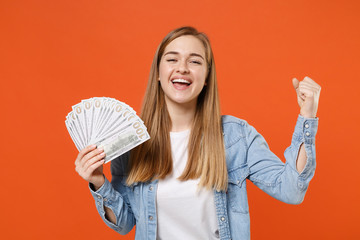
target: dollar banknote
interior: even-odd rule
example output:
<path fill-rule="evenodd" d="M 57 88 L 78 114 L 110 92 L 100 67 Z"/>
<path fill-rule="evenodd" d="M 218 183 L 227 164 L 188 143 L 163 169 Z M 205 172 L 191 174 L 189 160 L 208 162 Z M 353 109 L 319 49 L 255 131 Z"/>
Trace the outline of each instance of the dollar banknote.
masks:
<path fill-rule="evenodd" d="M 105 153 L 105 163 L 106 163 L 129 151 L 137 146 L 150 139 L 147 129 L 143 122 L 132 108 L 126 104 L 113 98 L 101 97 L 95 97 L 93 98 L 83 100 L 79 103 L 72 106 L 72 110 L 66 117 L 65 124 L 70 136 L 75 144 L 76 148 L 80 151 L 88 145 L 95 144 L 99 148 L 103 148 Z"/>

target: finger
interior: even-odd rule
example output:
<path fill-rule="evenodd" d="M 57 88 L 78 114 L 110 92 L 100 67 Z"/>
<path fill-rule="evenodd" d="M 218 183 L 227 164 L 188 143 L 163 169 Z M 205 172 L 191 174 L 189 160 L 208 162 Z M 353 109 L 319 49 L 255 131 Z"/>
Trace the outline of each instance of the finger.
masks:
<path fill-rule="evenodd" d="M 86 163 L 87 162 L 92 158 L 102 153 L 103 151 L 104 153 L 104 149 L 102 148 L 99 148 L 95 149 L 85 155 L 80 161 L 81 168 L 82 166 L 83 168 Z"/>
<path fill-rule="evenodd" d="M 103 152 L 93 157 L 87 161 L 84 165 L 84 171 L 87 171 L 89 167 L 95 163 L 104 159 L 105 157 L 105 152 Z"/>
<path fill-rule="evenodd" d="M 305 86 L 307 85 L 303 83 L 303 81 L 299 82 L 297 90 L 297 94 L 299 98 L 303 101 L 305 101 L 307 94 L 305 94 L 305 88 L 306 90 L 307 91 L 311 90 L 311 88 L 307 86 Z"/>
<path fill-rule="evenodd" d="M 86 174 L 89 176 L 98 168 L 102 165 L 104 164 L 105 160 L 103 159 L 99 161 L 94 163 L 95 164 L 90 165 L 88 169 L 86 170 Z"/>
<path fill-rule="evenodd" d="M 305 94 L 301 93 L 298 93 L 298 97 L 301 101 L 302 104 L 304 102 L 306 98 Z"/>
<path fill-rule="evenodd" d="M 299 90 L 300 89 L 304 88 L 311 89 L 315 92 L 319 92 L 320 90 L 317 86 L 304 82 L 300 82 L 299 86 Z"/>
<path fill-rule="evenodd" d="M 84 156 L 85 155 L 89 152 L 95 149 L 96 147 L 96 145 L 94 144 L 92 145 L 90 145 L 81 150 L 78 155 L 75 162 L 75 165 L 79 164 L 80 161 Z"/>
<path fill-rule="evenodd" d="M 295 89 L 296 91 L 299 86 L 299 81 L 295 78 L 293 78 L 292 81 L 294 89 Z"/>
<path fill-rule="evenodd" d="M 304 102 L 306 99 L 307 98 L 314 98 L 317 94 L 318 93 L 316 89 L 312 87 L 305 86 L 300 84 L 299 88 L 298 89 L 298 95 Z"/>
<path fill-rule="evenodd" d="M 301 84 L 301 82 L 299 86 L 299 91 L 303 91 L 301 90 L 306 89 L 314 92 L 314 94 L 318 94 L 320 90 L 313 86 L 305 84 Z"/>
<path fill-rule="evenodd" d="M 321 88 L 319 84 L 318 84 L 313 80 L 309 77 L 306 76 L 303 80 L 303 82 L 305 82 L 315 86 L 318 88 Z"/>
<path fill-rule="evenodd" d="M 79 165 L 75 167 L 76 172 L 88 182 L 93 172 L 97 167 L 93 169 L 89 167 L 91 167 L 93 165 L 99 163 L 97 162 L 101 162 L 99 166 L 105 162 L 104 156 L 105 158 L 105 153 L 101 154 L 99 154 L 97 155 L 85 162 L 85 165 L 81 166 Z M 90 172 L 89 170 L 90 168 Z"/>
<path fill-rule="evenodd" d="M 304 96 L 306 98 L 311 98 L 315 96 L 315 91 L 314 93 L 313 89 L 310 89 L 306 87 L 301 87 L 303 88 L 299 88 L 300 95 L 301 97 Z"/>
<path fill-rule="evenodd" d="M 311 82 L 301 81 L 299 84 L 299 86 L 307 86 L 314 89 L 314 90 L 319 91 L 320 91 L 321 87 L 317 84 Z"/>

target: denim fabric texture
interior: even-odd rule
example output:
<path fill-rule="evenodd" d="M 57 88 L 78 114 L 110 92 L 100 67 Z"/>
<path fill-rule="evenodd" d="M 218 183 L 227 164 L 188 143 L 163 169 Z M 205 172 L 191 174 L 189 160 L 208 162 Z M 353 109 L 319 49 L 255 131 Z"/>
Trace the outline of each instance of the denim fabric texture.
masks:
<path fill-rule="evenodd" d="M 274 154 L 270 150 L 264 138 L 251 126 L 245 121 L 225 114 L 222 118 L 228 175 L 228 192 L 214 191 L 214 196 L 220 239 L 225 240 L 245 240 L 250 239 L 250 221 L 246 185 L 246 179 L 251 181 L 262 190 L 278 200 L 291 204 L 300 204 L 303 200 L 310 181 L 314 175 L 316 163 L 315 158 L 315 137 L 318 125 L 318 118 L 305 118 L 300 115 L 298 117 L 290 146 L 285 151 L 286 162 L 284 163 Z M 112 161 L 111 166 L 112 179 L 111 183 L 106 179 L 102 187 L 95 191 L 89 186 L 91 193 L 95 200 L 97 209 L 104 222 L 111 228 L 121 234 L 126 234 L 136 225 L 135 240 L 156 239 L 157 224 L 156 205 L 156 193 L 158 180 L 144 183 L 136 183 L 130 186 L 126 186 L 126 174 L 129 152 Z M 300 146 L 304 143 L 307 156 L 307 162 L 301 174 L 296 169 L 296 161 Z M 117 224 L 110 223 L 105 217 L 104 205 L 115 213 Z"/>

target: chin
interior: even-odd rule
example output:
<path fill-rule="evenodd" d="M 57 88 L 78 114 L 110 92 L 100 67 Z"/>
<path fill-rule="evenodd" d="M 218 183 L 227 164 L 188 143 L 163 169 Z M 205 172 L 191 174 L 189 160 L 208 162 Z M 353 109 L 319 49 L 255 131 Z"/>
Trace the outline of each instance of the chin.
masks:
<path fill-rule="evenodd" d="M 170 101 L 176 104 L 183 104 L 185 105 L 190 104 L 194 102 L 196 102 L 196 100 L 195 99 L 191 99 L 177 98 L 173 98 L 175 99 L 170 99 Z"/>

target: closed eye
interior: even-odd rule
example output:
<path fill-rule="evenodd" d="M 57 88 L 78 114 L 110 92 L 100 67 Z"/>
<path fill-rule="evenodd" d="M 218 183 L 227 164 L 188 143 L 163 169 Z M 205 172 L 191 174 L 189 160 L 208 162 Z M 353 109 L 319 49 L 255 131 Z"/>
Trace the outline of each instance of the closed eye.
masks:
<path fill-rule="evenodd" d="M 194 61 L 196 60 L 190 62 L 193 63 L 201 65 L 202 63 L 199 61 Z"/>

